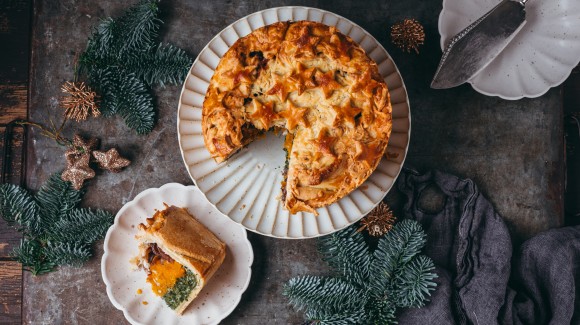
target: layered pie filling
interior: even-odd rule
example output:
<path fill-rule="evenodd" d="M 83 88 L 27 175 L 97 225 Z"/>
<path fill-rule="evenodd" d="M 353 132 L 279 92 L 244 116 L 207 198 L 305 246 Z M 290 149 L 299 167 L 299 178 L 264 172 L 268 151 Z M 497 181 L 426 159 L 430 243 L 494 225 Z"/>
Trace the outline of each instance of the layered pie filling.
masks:
<path fill-rule="evenodd" d="M 146 281 L 151 285 L 152 290 L 157 296 L 161 296 L 168 306 L 174 309 L 189 298 L 190 294 L 197 287 L 197 279 L 193 273 L 177 262 L 159 248 L 157 244 L 153 243 L 148 243 L 145 249 L 144 257 L 147 262 L 142 264 L 147 273 L 147 277 Z"/>

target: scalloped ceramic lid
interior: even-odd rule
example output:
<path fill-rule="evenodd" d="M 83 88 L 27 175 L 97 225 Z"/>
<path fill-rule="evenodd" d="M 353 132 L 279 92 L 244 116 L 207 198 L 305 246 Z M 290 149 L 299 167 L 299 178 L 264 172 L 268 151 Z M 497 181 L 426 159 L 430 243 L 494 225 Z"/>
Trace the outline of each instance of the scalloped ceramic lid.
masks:
<path fill-rule="evenodd" d="M 280 7 L 257 12 L 241 19 L 224 29 L 201 51 L 184 83 L 178 109 L 178 139 L 183 159 L 192 179 L 209 201 L 220 211 L 250 230 L 264 235 L 282 238 L 307 238 L 331 233 L 354 223 L 373 209 L 384 197 L 391 188 L 400 171 L 408 149 L 410 133 L 410 110 L 406 90 L 401 76 L 390 56 L 374 37 L 357 25 L 346 19 L 330 12 L 307 7 Z M 284 137 L 270 132 L 264 138 L 256 140 L 221 164 L 216 164 L 205 147 L 201 126 L 202 106 L 209 82 L 221 58 L 235 41 L 256 29 L 275 22 L 288 20 L 311 20 L 334 26 L 360 44 L 371 58 L 378 64 L 379 71 L 385 80 L 389 89 L 393 108 L 393 129 L 385 155 L 372 175 L 358 188 L 340 200 L 329 206 L 317 209 L 319 216 L 302 212 L 290 216 L 280 201 L 282 176 L 285 160 L 283 148 Z"/>
<path fill-rule="evenodd" d="M 529 0 L 526 4 L 526 11 L 527 23 L 500 55 L 483 70 L 469 81 L 475 90 L 483 94 L 514 100 L 526 97 L 537 97 L 543 95 L 552 87 L 559 85 L 568 77 L 572 70 L 580 61 L 580 0 Z M 439 18 L 439 32 L 441 36 L 441 48 L 443 49 L 447 41 L 467 26 L 498 4 L 499 0 L 443 0 L 443 9 Z"/>

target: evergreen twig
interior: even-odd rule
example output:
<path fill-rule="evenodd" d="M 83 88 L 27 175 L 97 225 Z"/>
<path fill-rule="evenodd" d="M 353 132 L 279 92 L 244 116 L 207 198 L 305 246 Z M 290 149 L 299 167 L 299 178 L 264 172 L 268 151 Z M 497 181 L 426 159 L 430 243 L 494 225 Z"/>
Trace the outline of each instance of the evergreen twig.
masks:
<path fill-rule="evenodd" d="M 92 36 L 88 40 L 86 49 L 81 55 L 79 59 L 78 73 L 86 76 L 90 85 L 100 93 L 101 97 L 100 109 L 104 116 L 121 115 L 129 127 L 135 130 L 139 134 L 145 134 L 150 132 L 154 126 L 155 116 L 153 100 L 150 87 L 154 85 L 179 84 L 184 80 L 193 60 L 182 50 L 172 45 L 156 43 L 158 32 L 161 21 L 157 16 L 159 10 L 158 5 L 158 0 L 142 0 L 123 15 L 117 19 L 107 18 L 94 28 Z"/>
<path fill-rule="evenodd" d="M 396 308 L 413 307 L 422 307 L 436 286 L 433 261 L 429 257 L 419 254 L 426 242 L 426 236 L 418 222 L 409 220 L 404 220 L 397 224 L 380 240 L 374 252 L 370 252 L 369 248 L 362 235 L 353 226 L 319 240 L 319 250 L 324 260 L 338 273 L 340 277 L 324 277 L 304 276 L 291 279 L 285 284 L 283 293 L 297 310 L 303 310 L 307 319 L 313 324 L 396 324 Z"/>
<path fill-rule="evenodd" d="M 366 280 L 370 274 L 371 256 L 367 245 L 364 244 L 364 238 L 361 233 L 357 232 L 354 228 L 348 228 L 334 234 L 321 238 L 318 242 L 319 250 L 321 253 L 323 260 L 327 262 L 338 274 L 343 274 L 345 279 L 363 288 L 369 283 Z"/>
<path fill-rule="evenodd" d="M 19 246 L 14 249 L 13 256 L 22 264 L 24 269 L 35 275 L 39 275 L 53 271 L 58 265 L 73 265 L 78 266 L 88 260 L 92 254 L 91 249 L 93 242 L 103 237 L 113 220 L 113 215 L 107 211 L 90 209 L 76 208 L 82 199 L 83 192 L 72 189 L 71 184 L 62 180 L 59 173 L 52 175 L 41 187 L 34 197 L 24 189 L 18 186 L 10 184 L 0 184 L 0 217 L 23 233 L 24 237 Z"/>

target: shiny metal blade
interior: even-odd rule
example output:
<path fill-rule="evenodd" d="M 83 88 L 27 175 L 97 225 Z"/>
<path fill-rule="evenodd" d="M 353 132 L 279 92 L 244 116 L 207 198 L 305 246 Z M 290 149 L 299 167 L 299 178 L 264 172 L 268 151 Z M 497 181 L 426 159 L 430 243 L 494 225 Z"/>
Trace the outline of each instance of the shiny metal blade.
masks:
<path fill-rule="evenodd" d="M 452 38 L 444 52 L 437 71 L 431 84 L 432 88 L 440 89 L 451 88 L 465 83 L 488 65 L 509 43 L 526 22 L 525 1 L 502 0 L 498 5 Z"/>

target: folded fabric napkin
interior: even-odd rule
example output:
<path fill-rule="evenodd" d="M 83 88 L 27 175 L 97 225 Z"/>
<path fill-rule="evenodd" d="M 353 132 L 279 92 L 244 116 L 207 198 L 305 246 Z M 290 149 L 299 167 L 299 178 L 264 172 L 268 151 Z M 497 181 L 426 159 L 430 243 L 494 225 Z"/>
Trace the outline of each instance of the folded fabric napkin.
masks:
<path fill-rule="evenodd" d="M 504 222 L 486 198 L 482 195 L 473 181 L 436 171 L 423 174 L 410 170 L 406 170 L 399 176 L 398 187 L 405 198 L 404 217 L 420 221 L 427 234 L 428 239 L 424 253 L 431 257 L 437 266 L 438 286 L 427 305 L 423 308 L 406 310 L 399 318 L 399 324 L 580 324 L 580 291 L 576 285 L 580 279 L 580 227 L 571 227 L 549 230 L 530 239 L 513 252 L 510 235 Z M 439 211 L 426 211 L 418 205 L 423 191 L 435 185 L 443 194 L 442 207 Z"/>

